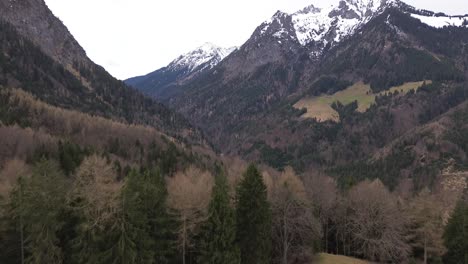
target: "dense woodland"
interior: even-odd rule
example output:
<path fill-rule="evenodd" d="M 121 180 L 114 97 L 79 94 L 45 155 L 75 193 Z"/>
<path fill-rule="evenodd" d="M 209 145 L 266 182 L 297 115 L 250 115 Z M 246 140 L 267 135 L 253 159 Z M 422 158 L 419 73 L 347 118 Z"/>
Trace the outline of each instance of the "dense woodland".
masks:
<path fill-rule="evenodd" d="M 466 193 L 459 189 L 449 192 L 455 195 L 448 200 L 444 192 L 423 188 L 412 194 L 388 190 L 391 182 L 383 183 L 378 179 L 383 177 L 363 174 L 367 171 L 387 171 L 383 168 L 348 170 L 346 175 L 363 175 L 344 185 L 342 176 L 333 178 L 316 171 L 298 175 L 289 166 L 281 172 L 264 166 L 257 168 L 238 159 L 226 158 L 212 158 L 209 153 L 186 147 L 149 127 L 126 124 L 48 105 L 22 90 L 2 88 L 1 97 L 4 106 L 0 112 L 2 142 L 0 182 L 1 206 L 0 243 L 2 263 L 17 263 L 23 258 L 28 263 L 311 263 L 316 252 L 326 252 L 387 263 L 423 261 L 427 263 L 458 263 L 464 257 L 467 239 L 463 220 L 466 215 Z M 454 112 L 454 120 L 459 128 L 446 136 L 464 146 L 465 112 Z M 457 200 L 459 205 L 449 217 Z M 460 169 L 455 161 L 453 171 Z"/>
<path fill-rule="evenodd" d="M 104 156 L 98 153 L 74 156 L 71 148 L 61 148 L 63 153 L 57 153 L 57 158 L 42 156 L 36 161 L 27 162 L 17 159 L 7 161 L 1 172 L 1 202 L 0 248 L 2 263 L 18 263 L 23 259 L 29 263 L 311 263 L 314 252 L 329 252 L 385 263 L 406 263 L 423 260 L 428 263 L 465 263 L 467 247 L 466 219 L 468 215 L 468 202 L 466 193 L 460 199 L 451 217 L 447 217 L 447 209 L 436 194 L 426 189 L 406 199 L 391 192 L 378 180 L 360 182 L 346 191 L 340 191 L 334 179 L 319 174 L 309 175 L 303 179 L 290 168 L 281 173 L 266 168 L 262 173 L 253 165 L 248 166 L 238 162 L 226 162 L 224 167 L 218 165 L 209 171 L 192 166 L 172 173 L 163 171 L 159 164 L 149 167 L 132 167 L 123 174 Z M 71 170 L 63 156 L 69 156 L 69 162 L 78 165 Z"/>

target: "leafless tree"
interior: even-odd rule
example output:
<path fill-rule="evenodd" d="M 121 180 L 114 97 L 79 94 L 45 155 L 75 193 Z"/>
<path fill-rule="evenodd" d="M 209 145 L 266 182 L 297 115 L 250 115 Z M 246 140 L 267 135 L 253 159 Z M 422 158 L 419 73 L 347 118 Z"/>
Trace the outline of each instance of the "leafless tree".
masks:
<path fill-rule="evenodd" d="M 80 210 L 84 215 L 87 221 L 86 225 L 88 229 L 102 229 L 111 221 L 120 207 L 118 199 L 123 183 L 116 180 L 116 175 L 111 166 L 107 163 L 105 159 L 96 155 L 94 155 L 85 159 L 77 171 L 75 178 L 74 185 L 70 194 L 70 198 L 76 210 Z M 80 201 L 80 203 L 75 203 L 72 201 Z"/>
<path fill-rule="evenodd" d="M 9 196 L 9 194 L 20 177 L 24 177 L 30 174 L 30 169 L 23 160 L 17 159 L 13 159 L 7 161 L 4 166 L 0 173 L 0 197 L 7 199 Z"/>
<path fill-rule="evenodd" d="M 337 205 L 339 197 L 339 193 L 336 185 L 336 181 L 332 178 L 317 172 L 309 174 L 304 176 L 307 195 L 313 203 L 315 213 L 319 219 L 322 226 L 324 239 L 324 248 L 325 252 L 329 252 L 329 234 L 332 230 L 330 224 L 336 215 Z"/>
<path fill-rule="evenodd" d="M 191 167 L 184 172 L 176 173 L 174 176 L 167 179 L 168 197 L 168 206 L 173 209 L 177 210 L 180 216 L 181 222 L 181 226 L 179 230 L 179 236 L 180 246 L 182 250 L 182 255 L 183 263 L 185 264 L 186 255 L 188 247 L 192 246 L 191 238 L 201 222 L 206 219 L 206 212 L 211 196 L 211 192 L 214 182 L 212 175 L 208 172 L 203 172 L 194 167 Z"/>
<path fill-rule="evenodd" d="M 352 236 L 353 247 L 356 253 L 372 261 L 393 262 L 401 262 L 407 258 L 409 254 L 409 247 L 405 241 L 404 232 L 404 218 L 398 205 L 396 200 L 379 180 L 372 181 L 374 182 L 366 181 L 360 183 L 351 189 L 348 195 L 348 207 L 351 211 L 349 222 L 348 229 Z"/>
<path fill-rule="evenodd" d="M 312 245 L 314 241 L 320 239 L 321 235 L 321 229 L 318 220 L 314 217 L 312 204 L 307 198 L 303 183 L 290 167 L 283 173 L 271 181 L 272 186 L 271 189 L 272 221 L 273 225 L 273 240 L 274 246 L 277 250 L 278 262 L 284 264 L 291 263 L 296 259 L 302 256 L 307 257 L 307 254 L 312 252 Z"/>
<path fill-rule="evenodd" d="M 420 195 L 411 200 L 407 209 L 409 231 L 407 238 L 414 249 L 423 251 L 423 263 L 427 264 L 429 257 L 433 257 L 442 256 L 445 250 L 443 243 L 443 210 L 442 206 L 435 196 L 427 189 L 425 189 L 418 194 Z"/>

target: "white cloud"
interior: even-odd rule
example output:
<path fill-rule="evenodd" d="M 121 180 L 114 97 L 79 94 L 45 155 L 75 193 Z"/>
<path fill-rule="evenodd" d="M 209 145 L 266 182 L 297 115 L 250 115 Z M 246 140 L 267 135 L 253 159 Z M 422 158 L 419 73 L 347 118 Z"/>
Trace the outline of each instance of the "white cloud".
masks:
<path fill-rule="evenodd" d="M 121 79 L 144 74 L 166 65 L 180 54 L 199 46 L 205 42 L 209 42 L 226 47 L 243 44 L 259 24 L 270 17 L 278 10 L 293 12 L 313 3 L 320 5 L 328 4 L 338 0 L 243 0 L 231 1 L 209 0 L 174 0 L 168 1 L 144 0 L 44 0 L 52 10 L 65 24 L 87 52 L 89 57 L 106 68 L 112 74 Z M 468 13 L 468 6 L 459 0 L 446 0 L 442 3 L 438 0 L 408 0 L 407 3 L 423 8 L 450 13 Z"/>

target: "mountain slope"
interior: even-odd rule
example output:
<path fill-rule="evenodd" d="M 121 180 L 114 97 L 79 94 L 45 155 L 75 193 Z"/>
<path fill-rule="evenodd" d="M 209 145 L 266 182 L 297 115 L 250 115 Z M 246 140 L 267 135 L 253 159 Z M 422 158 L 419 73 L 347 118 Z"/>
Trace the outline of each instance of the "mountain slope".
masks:
<path fill-rule="evenodd" d="M 201 141 L 201 133 L 194 129 L 183 117 L 128 87 L 122 82 L 115 79 L 101 67 L 93 63 L 66 28 L 49 10 L 43 0 L 32 0 L 18 1 L 0 0 L 0 29 L 1 33 L 0 54 L 0 76 L 1 84 L 6 87 L 21 88 L 31 93 L 40 99 L 55 106 L 76 110 L 125 122 L 152 126 L 169 135 L 181 138 L 186 137 L 190 140 Z"/>
<path fill-rule="evenodd" d="M 220 150 L 226 153 L 239 154 L 249 159 L 262 161 L 279 168 L 290 165 L 299 170 L 307 170 L 311 168 L 325 168 L 371 159 L 374 153 L 406 133 L 430 122 L 466 100 L 467 54 L 468 30 L 463 16 L 454 18 L 438 13 L 417 9 L 398 1 L 357 1 L 349 0 L 327 10 L 310 7 L 291 15 L 279 12 L 256 29 L 248 41 L 210 71 L 176 88 L 177 92 L 164 101 L 201 126 Z M 338 122 L 321 122 L 303 117 L 305 109 L 296 109 L 292 106 L 301 99 L 322 94 L 331 94 L 361 82 L 369 85 L 375 93 L 410 82 L 422 82 L 430 80 L 416 93 L 411 91 L 407 94 L 382 94 L 376 98 L 376 104 L 363 113 L 357 112 L 358 104 L 341 105 L 337 103 Z M 404 175 L 405 163 L 393 163 L 397 171 L 381 177 L 391 179 Z M 448 27 L 433 27 L 428 20 L 449 21 Z M 400 162 L 401 151 L 381 163 Z M 385 180 L 390 186 L 396 183 Z M 411 172 L 418 167 L 410 167 Z M 439 98 L 436 103 L 432 97 Z"/>
<path fill-rule="evenodd" d="M 227 49 L 216 46 L 210 43 L 205 43 L 205 44 L 192 51 L 180 56 L 165 67 L 143 76 L 131 78 L 125 81 L 128 84 L 138 89 L 147 94 L 152 95 L 158 98 L 166 98 L 172 94 L 171 87 L 183 84 L 190 81 L 193 78 L 213 68 L 218 64 L 226 57 L 233 52 L 236 48 L 229 48 Z"/>

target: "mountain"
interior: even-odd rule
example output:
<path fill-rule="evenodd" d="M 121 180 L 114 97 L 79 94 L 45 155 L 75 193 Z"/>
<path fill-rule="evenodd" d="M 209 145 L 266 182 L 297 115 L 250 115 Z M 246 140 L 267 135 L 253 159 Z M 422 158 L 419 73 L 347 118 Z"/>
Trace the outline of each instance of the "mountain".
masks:
<path fill-rule="evenodd" d="M 0 15 L 1 47 L 0 58 L 1 63 L 0 84 L 6 87 L 20 88 L 32 94 L 40 100 L 57 107 L 74 110 L 132 124 L 149 125 L 168 135 L 181 138 L 200 140 L 201 133 L 192 127 L 186 119 L 162 105 L 136 91 L 113 77 L 104 69 L 90 60 L 84 51 L 60 20 L 53 15 L 43 0 L 33 0 L 17 1 L 1 0 L 0 5 Z"/>
<path fill-rule="evenodd" d="M 128 85 L 136 87 L 145 93 L 157 97 L 157 98 L 170 96 L 171 92 L 171 86 L 175 86 L 183 84 L 189 81 L 193 78 L 213 68 L 236 49 L 235 47 L 231 48 L 222 48 L 210 43 L 206 43 L 194 50 L 180 56 L 169 64 L 169 65 L 146 75 L 132 78 L 125 81 Z"/>
<path fill-rule="evenodd" d="M 277 11 L 274 16 L 257 27 L 248 41 L 213 68 L 187 82 L 171 87 L 173 93 L 159 99 L 180 112 L 203 129 L 220 151 L 230 154 L 238 154 L 248 159 L 259 160 L 278 168 L 290 165 L 301 171 L 320 168 L 325 170 L 359 161 L 363 164 L 377 164 L 373 155 L 389 144 L 437 119 L 466 100 L 466 78 L 468 74 L 468 54 L 466 49 L 468 32 L 468 16 L 450 16 L 416 8 L 397 0 L 344 0 L 335 5 L 324 8 L 310 6 L 292 14 Z M 465 152 L 459 148 L 448 153 L 424 154 L 447 158 L 431 160 L 442 166 L 449 156 L 458 160 L 461 165 L 466 163 Z M 418 166 L 401 163 L 394 165 L 398 172 L 381 178 L 393 179 L 420 170 Z M 403 158 L 405 152 L 395 149 L 395 155 L 377 162 L 386 166 Z M 419 160 L 418 152 L 410 152 L 411 160 Z M 442 136 L 437 138 L 438 144 L 445 144 Z M 432 97 L 440 98 L 437 103 Z"/>
<path fill-rule="evenodd" d="M 49 160 L 59 165 L 62 173 L 72 175 L 84 159 L 94 155 L 105 157 L 106 162 L 122 180 L 133 167 L 158 168 L 162 174 L 168 175 L 189 164 L 198 164 L 202 166 L 209 166 L 213 153 L 200 130 L 196 128 L 184 117 L 111 76 L 105 69 L 91 61 L 78 43 L 63 24 L 50 11 L 43 0 L 26 0 L 20 1 L 0 0 L 0 163 L 2 167 L 13 160 L 22 162 L 27 167 L 44 160 Z"/>

